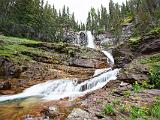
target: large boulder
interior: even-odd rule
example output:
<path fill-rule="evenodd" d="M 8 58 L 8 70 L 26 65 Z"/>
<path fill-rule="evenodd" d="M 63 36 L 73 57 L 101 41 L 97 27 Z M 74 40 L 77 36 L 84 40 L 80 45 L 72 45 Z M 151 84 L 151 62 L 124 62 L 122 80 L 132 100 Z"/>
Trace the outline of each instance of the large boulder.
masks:
<path fill-rule="evenodd" d="M 112 52 L 115 62 L 115 67 L 117 68 L 121 68 L 125 66 L 125 64 L 126 64 L 130 63 L 133 59 L 134 58 L 133 54 L 130 49 L 128 45 L 124 43 L 124 44 L 119 45 L 118 47 L 113 49 Z"/>
<path fill-rule="evenodd" d="M 142 83 L 143 80 L 148 80 L 149 66 L 145 64 L 141 64 L 140 61 L 140 59 L 136 59 L 134 60 L 130 63 L 125 65 L 123 69 L 120 70 L 119 74 L 117 79 L 121 81 L 123 81 L 129 83 L 135 83 L 136 80 L 138 83 Z"/>

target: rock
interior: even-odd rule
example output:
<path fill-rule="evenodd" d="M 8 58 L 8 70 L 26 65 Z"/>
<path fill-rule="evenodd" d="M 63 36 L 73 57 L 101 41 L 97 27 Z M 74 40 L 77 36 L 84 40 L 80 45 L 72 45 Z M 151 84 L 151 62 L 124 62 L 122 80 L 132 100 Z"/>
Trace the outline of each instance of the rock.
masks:
<path fill-rule="evenodd" d="M 18 78 L 20 76 L 21 72 L 21 68 L 17 65 L 13 63 L 13 62 L 8 59 L 4 57 L 1 57 L 0 55 L 0 78 L 10 78 L 8 77 L 13 78 Z"/>
<path fill-rule="evenodd" d="M 73 109 L 73 110 L 68 116 L 66 119 L 67 120 L 92 120 L 92 118 L 91 118 L 89 113 L 88 112 L 83 110 L 79 108 L 77 108 Z"/>
<path fill-rule="evenodd" d="M 156 34 L 150 34 L 146 35 L 141 38 L 141 42 L 140 45 L 139 45 L 137 50 L 143 54 L 147 54 L 155 52 L 159 52 L 160 50 L 160 33 Z"/>
<path fill-rule="evenodd" d="M 112 54 L 114 58 L 115 62 L 115 66 L 113 67 L 118 68 L 123 68 L 124 66 L 132 61 L 134 57 L 132 52 L 131 51 L 129 47 L 125 42 L 124 44 L 122 44 L 116 48 L 115 47 L 112 51 Z"/>
<path fill-rule="evenodd" d="M 59 115 L 59 108 L 56 106 L 49 106 L 49 107 L 42 110 L 41 112 L 44 116 L 44 118 L 54 118 Z"/>
<path fill-rule="evenodd" d="M 11 89 L 11 83 L 9 82 L 3 82 L 1 83 L 0 84 L 0 90 L 7 90 Z"/>
<path fill-rule="evenodd" d="M 160 96 L 160 90 L 152 89 L 154 90 L 145 90 L 142 92 L 148 93 L 153 95 Z"/>
<path fill-rule="evenodd" d="M 119 74 L 118 75 L 117 79 L 124 82 L 130 83 L 132 83 L 130 84 L 135 83 L 136 80 L 139 84 L 140 83 L 144 80 L 148 80 L 148 76 L 149 70 L 148 66 L 145 64 L 140 64 L 139 59 L 136 59 L 134 60 L 130 63 L 124 66 L 124 68 L 120 70 Z"/>
<path fill-rule="evenodd" d="M 104 60 L 90 59 L 84 59 L 78 58 L 80 59 L 73 58 L 70 63 L 69 65 L 74 66 L 82 67 L 87 68 L 97 68 L 95 69 L 102 68 L 106 68 L 108 66 L 106 61 Z"/>
<path fill-rule="evenodd" d="M 129 85 L 128 83 L 122 82 L 121 81 L 120 87 L 123 87 Z"/>

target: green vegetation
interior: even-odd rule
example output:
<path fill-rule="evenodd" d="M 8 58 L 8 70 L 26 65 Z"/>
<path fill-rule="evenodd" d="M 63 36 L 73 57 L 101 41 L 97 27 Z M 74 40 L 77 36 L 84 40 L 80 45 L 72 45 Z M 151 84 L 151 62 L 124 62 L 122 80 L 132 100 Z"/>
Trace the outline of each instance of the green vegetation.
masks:
<path fill-rule="evenodd" d="M 138 46 L 140 42 L 141 38 L 139 37 L 134 37 L 130 38 L 128 42 L 130 46 L 130 47 L 134 48 Z"/>
<path fill-rule="evenodd" d="M 134 119 L 137 118 L 146 118 L 146 110 L 144 108 L 140 107 L 132 106 L 129 111 L 130 111 L 130 118 Z"/>
<path fill-rule="evenodd" d="M 109 103 L 108 105 L 107 103 L 103 109 L 103 113 L 106 115 L 115 115 L 115 110 L 113 104 Z"/>
<path fill-rule="evenodd" d="M 156 34 L 160 33 L 160 27 L 158 27 L 151 29 L 152 30 L 148 33 L 151 34 Z"/>
<path fill-rule="evenodd" d="M 133 91 L 136 93 L 140 92 L 141 88 L 142 87 L 138 84 L 137 80 L 133 85 Z"/>
<path fill-rule="evenodd" d="M 119 109 L 121 113 L 124 113 L 126 109 L 126 105 L 124 104 L 120 104 L 120 108 Z"/>
<path fill-rule="evenodd" d="M 127 90 L 129 91 L 124 91 L 124 95 L 125 97 L 129 97 L 131 95 L 131 91 Z"/>
<path fill-rule="evenodd" d="M 151 69 L 150 70 L 149 79 L 150 81 L 154 86 L 159 88 L 160 86 L 160 65 L 153 65 Z"/>
<path fill-rule="evenodd" d="M 153 55 L 148 58 L 143 59 L 139 62 L 142 64 L 148 64 L 153 63 L 160 62 L 160 54 L 157 54 Z"/>
<path fill-rule="evenodd" d="M 82 22 L 80 25 L 76 22 L 74 14 L 70 12 L 69 7 L 64 6 L 62 10 L 57 11 L 54 6 L 49 4 L 43 0 L 1 0 L 0 3 L 0 32 L 6 35 L 18 37 L 22 37 L 36 39 L 44 41 L 52 41 L 59 40 L 63 39 L 63 33 L 64 33 L 66 29 L 76 31 L 82 28 L 84 29 L 85 26 Z"/>
<path fill-rule="evenodd" d="M 25 46 L 25 44 L 31 44 L 35 45 L 39 43 L 40 43 L 40 42 L 32 40 L 19 38 L 12 37 L 8 37 L 0 35 L 0 40 L 3 41 L 3 45 L 0 45 L 0 56 L 2 56 L 7 57 L 15 62 L 23 61 L 27 60 L 28 61 L 32 60 L 31 57 L 27 56 L 28 55 L 23 55 L 22 52 L 31 52 L 31 53 L 43 56 L 46 56 L 50 54 L 50 53 L 41 49 L 29 47 Z"/>
<path fill-rule="evenodd" d="M 160 54 L 158 53 L 159 54 L 155 54 L 148 57 L 140 60 L 140 63 L 143 64 L 147 64 L 149 67 L 149 85 L 150 83 L 149 87 L 153 88 L 154 87 L 159 87 L 160 85 Z"/>
<path fill-rule="evenodd" d="M 160 100 L 157 100 L 154 104 L 150 106 L 149 111 L 149 115 L 153 117 L 158 118 L 160 119 Z"/>
<path fill-rule="evenodd" d="M 142 86 L 141 84 L 142 88 L 148 89 L 150 89 L 154 88 L 154 85 L 151 85 L 148 80 L 143 80 L 142 82 Z"/>
<path fill-rule="evenodd" d="M 122 25 L 127 24 L 125 23 L 130 23 L 134 20 L 133 17 L 134 16 L 129 16 L 125 18 L 122 20 Z"/>

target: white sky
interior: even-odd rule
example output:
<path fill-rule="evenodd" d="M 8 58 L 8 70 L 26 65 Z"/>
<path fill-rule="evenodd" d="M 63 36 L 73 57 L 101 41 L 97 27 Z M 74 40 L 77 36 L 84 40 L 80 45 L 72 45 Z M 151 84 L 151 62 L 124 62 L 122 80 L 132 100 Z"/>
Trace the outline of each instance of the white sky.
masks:
<path fill-rule="evenodd" d="M 68 6 L 70 9 L 70 13 L 74 12 L 75 14 L 75 16 L 76 20 L 80 21 L 84 23 L 85 23 L 88 15 L 88 12 L 92 6 L 93 7 L 96 9 L 101 7 L 101 3 L 104 7 L 107 7 L 108 9 L 109 3 L 110 0 L 44 0 L 46 1 L 50 2 L 48 3 L 52 5 L 54 4 L 55 8 L 58 9 L 62 9 L 64 5 Z M 120 5 L 123 2 L 127 1 L 125 0 L 113 0 L 114 3 L 117 3 L 117 1 Z"/>

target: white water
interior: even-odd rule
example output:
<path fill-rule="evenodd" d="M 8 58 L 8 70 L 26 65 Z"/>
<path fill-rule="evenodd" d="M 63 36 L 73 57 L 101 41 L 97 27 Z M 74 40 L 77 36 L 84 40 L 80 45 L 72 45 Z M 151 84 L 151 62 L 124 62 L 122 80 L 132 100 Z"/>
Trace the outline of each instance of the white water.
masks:
<path fill-rule="evenodd" d="M 72 99 L 77 97 L 82 96 L 88 93 L 101 88 L 105 86 L 110 80 L 116 80 L 118 71 L 119 73 L 119 69 L 112 70 L 111 68 L 107 68 L 103 69 L 100 69 L 96 70 L 93 78 L 81 83 L 82 84 L 75 84 L 77 83 L 73 80 L 55 80 L 47 81 L 47 82 L 35 85 L 23 91 L 22 93 L 14 95 L 8 95 L 0 96 L 0 102 L 10 100 L 25 98 L 33 96 L 38 96 L 46 100 L 58 100 L 62 98 L 68 97 Z M 108 57 L 108 61 L 112 62 L 110 63 L 113 64 L 114 64 L 114 60 L 112 55 L 106 51 L 101 51 Z M 94 46 L 93 37 L 92 40 L 88 40 L 90 41 L 88 47 L 90 47 L 94 48 Z M 92 36 L 91 32 L 88 32 L 88 36 Z M 91 39 L 91 37 L 88 38 Z"/>
<path fill-rule="evenodd" d="M 50 100 L 58 100 L 61 98 L 63 98 L 68 97 L 73 98 L 85 95 L 87 93 L 93 91 L 97 89 L 99 89 L 106 85 L 106 83 L 110 81 L 111 80 L 115 80 L 116 78 L 117 72 L 118 74 L 119 69 L 114 69 L 116 70 L 111 70 L 108 72 L 102 74 L 97 77 L 91 79 L 76 85 L 75 81 L 69 80 L 55 80 L 47 81 L 47 82 L 35 85 L 23 91 L 22 93 L 14 95 L 6 96 L 1 96 L 0 99 L 1 103 L 2 101 L 18 99 L 23 98 L 34 96 L 39 96 L 43 98 L 41 99 Z"/>
<path fill-rule="evenodd" d="M 108 60 L 108 64 L 109 63 L 112 65 L 114 65 L 114 59 L 111 53 L 110 53 L 106 51 L 101 51 L 107 56 Z"/>
<path fill-rule="evenodd" d="M 94 36 L 92 35 L 91 31 L 87 31 L 88 44 L 87 47 L 91 48 L 95 48 L 94 40 Z"/>

